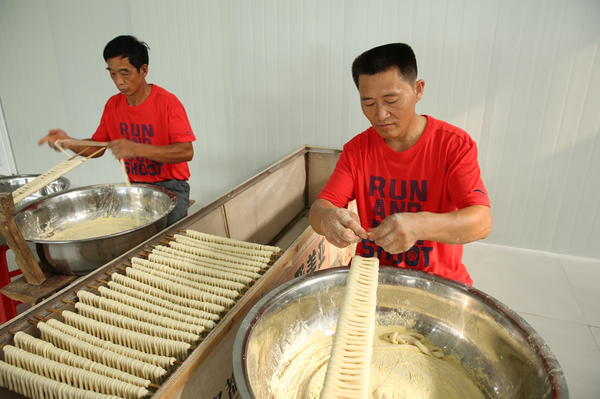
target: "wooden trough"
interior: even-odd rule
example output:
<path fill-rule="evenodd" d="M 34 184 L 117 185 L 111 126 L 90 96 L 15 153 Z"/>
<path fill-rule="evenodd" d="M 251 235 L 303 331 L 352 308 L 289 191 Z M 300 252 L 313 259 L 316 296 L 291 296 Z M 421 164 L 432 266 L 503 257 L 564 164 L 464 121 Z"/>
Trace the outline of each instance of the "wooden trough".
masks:
<path fill-rule="evenodd" d="M 76 291 L 99 285 L 98 280 L 107 279 L 107 273 L 119 272 L 134 257 L 145 256 L 145 251 L 162 242 L 172 235 L 189 229 L 249 242 L 279 246 L 284 251 L 278 256 L 273 258 L 272 264 L 264 274 L 251 286 L 205 338 L 152 394 L 151 399 L 176 398 L 239 398 L 233 375 L 232 350 L 235 337 L 242 320 L 253 305 L 272 289 L 296 277 L 316 270 L 348 264 L 352 253 L 352 247 L 341 250 L 332 246 L 310 228 L 308 221 L 308 210 L 335 167 L 340 151 L 330 149 L 304 146 L 206 206 L 95 271 L 74 281 L 67 286 L 0 327 L 0 345 L 12 344 L 15 332 L 23 331 L 35 336 L 40 336 L 34 322 L 48 318 L 61 318 L 60 314 L 51 310 L 73 310 L 72 303 L 77 300 Z M 0 387 L 0 397 L 8 399 L 24 397 Z"/>

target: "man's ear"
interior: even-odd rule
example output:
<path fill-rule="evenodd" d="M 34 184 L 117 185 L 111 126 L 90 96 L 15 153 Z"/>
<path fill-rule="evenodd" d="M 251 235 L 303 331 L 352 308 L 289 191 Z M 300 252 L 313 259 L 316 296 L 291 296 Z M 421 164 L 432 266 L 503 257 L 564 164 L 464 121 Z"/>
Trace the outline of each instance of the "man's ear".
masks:
<path fill-rule="evenodd" d="M 415 82 L 415 90 L 417 101 L 418 101 L 422 98 L 424 91 L 425 83 L 423 79 L 420 79 Z"/>

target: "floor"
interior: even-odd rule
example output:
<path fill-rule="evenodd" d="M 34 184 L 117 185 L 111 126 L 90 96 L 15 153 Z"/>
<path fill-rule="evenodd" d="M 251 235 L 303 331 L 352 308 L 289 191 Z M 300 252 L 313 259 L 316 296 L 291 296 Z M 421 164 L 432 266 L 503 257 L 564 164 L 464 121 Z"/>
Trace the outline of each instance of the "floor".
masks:
<path fill-rule="evenodd" d="M 563 369 L 568 386 L 570 398 L 583 399 L 600 399 L 600 289 L 600 260 L 594 260 L 498 246 L 478 242 L 466 245 L 463 260 L 474 281 L 474 287 L 497 299 L 524 318 L 549 346 Z"/>

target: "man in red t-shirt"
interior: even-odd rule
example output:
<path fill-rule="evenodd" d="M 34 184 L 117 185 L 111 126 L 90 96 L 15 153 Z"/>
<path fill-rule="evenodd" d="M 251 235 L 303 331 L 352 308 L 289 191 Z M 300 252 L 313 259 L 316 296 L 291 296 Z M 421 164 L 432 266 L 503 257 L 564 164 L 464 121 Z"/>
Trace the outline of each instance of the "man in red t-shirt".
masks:
<path fill-rule="evenodd" d="M 417 79 L 417 65 L 414 53 L 409 45 L 398 43 L 376 47 L 357 57 L 352 66 L 352 75 L 359 92 L 362 110 L 372 126 L 345 145 L 333 173 L 311 208 L 309 217 L 312 228 L 334 245 L 341 248 L 357 242 L 357 253 L 367 257 L 378 256 L 382 265 L 394 265 L 422 270 L 471 285 L 472 281 L 462 261 L 462 244 L 488 237 L 492 224 L 489 199 L 480 176 L 476 145 L 466 132 L 449 124 L 415 112 L 416 103 L 422 98 L 425 82 Z M 351 200 L 356 200 L 358 215 L 345 208 Z"/>
<path fill-rule="evenodd" d="M 147 83 L 145 79 L 148 73 L 148 46 L 132 36 L 120 36 L 108 42 L 103 53 L 110 75 L 120 93 L 113 96 L 106 103 L 100 124 L 91 139 L 99 143 L 108 143 L 108 147 L 116 158 L 124 161 L 126 171 L 131 182 L 137 182 L 155 184 L 171 190 L 177 197 L 177 205 L 167 218 L 167 226 L 186 216 L 189 203 L 189 186 L 188 182 L 190 175 L 188 163 L 193 157 L 193 148 L 192 143 L 195 139 L 185 109 L 177 97 L 157 85 Z M 53 128 L 38 144 L 48 143 L 54 150 L 54 141 L 71 138 L 63 130 Z M 88 156 L 97 151 L 100 147 L 71 145 L 63 141 L 62 146 L 82 155 Z M 100 152 L 96 157 L 102 156 L 104 152 Z"/>

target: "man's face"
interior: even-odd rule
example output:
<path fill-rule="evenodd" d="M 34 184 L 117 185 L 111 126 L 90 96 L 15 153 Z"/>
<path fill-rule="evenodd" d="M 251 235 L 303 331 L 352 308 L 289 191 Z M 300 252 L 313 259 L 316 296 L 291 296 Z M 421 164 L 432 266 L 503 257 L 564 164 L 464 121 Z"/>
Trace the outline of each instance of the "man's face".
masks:
<path fill-rule="evenodd" d="M 424 81 L 420 80 L 413 85 L 402 78 L 397 67 L 374 75 L 359 75 L 358 84 L 362 110 L 364 114 L 381 137 L 385 139 L 402 139 L 408 132 L 415 118 L 415 105 L 422 97 L 424 86 Z"/>
<path fill-rule="evenodd" d="M 139 72 L 129 61 L 128 57 L 115 57 L 107 60 L 107 70 L 109 71 L 111 78 L 120 92 L 128 97 L 135 95 L 144 82 L 147 74 L 148 68 L 146 64 L 141 67 Z"/>

